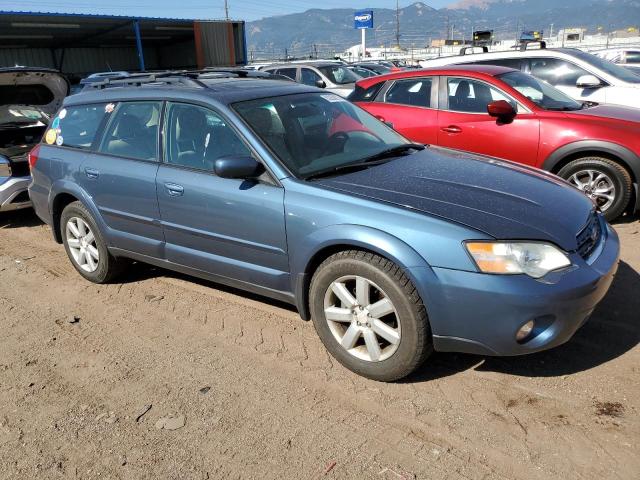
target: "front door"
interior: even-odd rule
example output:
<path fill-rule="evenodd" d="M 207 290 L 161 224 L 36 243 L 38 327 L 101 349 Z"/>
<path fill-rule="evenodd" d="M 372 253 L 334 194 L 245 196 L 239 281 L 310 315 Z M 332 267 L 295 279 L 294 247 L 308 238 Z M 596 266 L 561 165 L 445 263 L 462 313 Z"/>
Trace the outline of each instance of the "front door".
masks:
<path fill-rule="evenodd" d="M 207 108 L 190 104 L 168 103 L 165 117 L 164 134 L 164 162 L 160 167 L 157 178 L 157 191 L 166 244 L 166 259 L 171 262 L 216 275 L 281 291 L 289 289 L 284 207 L 284 190 L 266 178 L 260 181 L 218 178 L 213 171 L 215 159 L 229 155 L 251 155 L 251 151 L 222 116 Z"/>
<path fill-rule="evenodd" d="M 462 77 L 448 77 L 442 79 L 444 93 L 441 97 L 444 101 L 438 116 L 438 145 L 506 159 L 530 165 L 536 164 L 539 140 L 539 121 L 534 113 L 527 112 L 512 99 L 496 88 L 480 80 Z M 497 100 L 505 100 L 513 104 L 517 109 L 518 113 L 511 123 L 504 123 L 487 114 L 487 104 Z"/>

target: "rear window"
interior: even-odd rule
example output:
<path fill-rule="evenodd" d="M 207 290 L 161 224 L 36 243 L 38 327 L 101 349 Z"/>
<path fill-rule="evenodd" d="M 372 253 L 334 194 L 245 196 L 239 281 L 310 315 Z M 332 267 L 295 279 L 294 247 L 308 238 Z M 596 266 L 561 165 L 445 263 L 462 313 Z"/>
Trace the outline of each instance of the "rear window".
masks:
<path fill-rule="evenodd" d="M 35 84 L 33 85 L 0 85 L 0 104 L 5 105 L 47 105 L 54 101 L 54 95 L 49 88 L 40 84 Z"/>
<path fill-rule="evenodd" d="M 357 84 L 355 88 L 348 98 L 352 102 L 372 102 L 375 98 L 378 93 L 385 82 L 379 82 L 365 89 Z"/>
<path fill-rule="evenodd" d="M 101 104 L 95 104 L 63 108 L 52 121 L 50 127 L 45 134 L 44 141 L 48 144 L 55 144 L 59 146 L 63 146 L 82 149 L 89 149 L 94 141 L 97 132 L 107 112 L 112 110 L 113 104 Z"/>
<path fill-rule="evenodd" d="M 418 79 L 402 80 L 396 81 L 386 94 L 386 102 L 391 103 L 412 106 L 427 107 L 431 107 L 431 93 L 432 79 L 426 78 Z"/>

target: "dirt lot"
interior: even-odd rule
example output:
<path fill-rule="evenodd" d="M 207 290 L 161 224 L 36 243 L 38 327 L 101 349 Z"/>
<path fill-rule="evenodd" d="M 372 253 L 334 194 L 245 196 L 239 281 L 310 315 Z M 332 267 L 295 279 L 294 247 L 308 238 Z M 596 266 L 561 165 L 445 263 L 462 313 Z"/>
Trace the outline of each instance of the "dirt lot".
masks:
<path fill-rule="evenodd" d="M 526 357 L 501 359 L 437 353 L 416 375 L 399 384 L 382 384 L 359 378 L 328 358 L 310 323 L 302 322 L 291 307 L 142 265 L 135 265 L 122 283 L 104 286 L 88 284 L 74 271 L 61 247 L 53 242 L 48 229 L 29 212 L 0 215 L 0 479 L 110 478 L 137 479 L 279 478 L 463 479 L 640 479 L 640 333 L 640 221 L 616 224 L 623 241 L 623 261 L 611 291 L 592 318 L 570 343 L 552 351 Z"/>

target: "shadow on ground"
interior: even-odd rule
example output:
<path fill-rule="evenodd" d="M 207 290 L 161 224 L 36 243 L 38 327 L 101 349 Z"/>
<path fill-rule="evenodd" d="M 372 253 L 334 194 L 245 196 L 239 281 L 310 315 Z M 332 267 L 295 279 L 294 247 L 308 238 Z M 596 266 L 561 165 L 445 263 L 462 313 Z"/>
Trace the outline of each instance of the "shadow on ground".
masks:
<path fill-rule="evenodd" d="M 0 213 L 0 229 L 11 228 L 33 227 L 43 225 L 43 222 L 38 218 L 33 209 L 30 208 L 24 209 Z"/>

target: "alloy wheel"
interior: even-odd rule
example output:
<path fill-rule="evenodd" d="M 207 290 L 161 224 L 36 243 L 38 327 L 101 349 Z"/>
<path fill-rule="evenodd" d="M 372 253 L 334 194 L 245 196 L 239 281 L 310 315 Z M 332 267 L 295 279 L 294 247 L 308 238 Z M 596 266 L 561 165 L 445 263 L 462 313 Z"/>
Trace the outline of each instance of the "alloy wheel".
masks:
<path fill-rule="evenodd" d="M 602 212 L 610 208 L 614 202 L 616 194 L 616 189 L 612 178 L 600 170 L 586 169 L 577 172 L 569 177 L 569 181 L 581 190 L 595 202 Z"/>
<path fill-rule="evenodd" d="M 67 244 L 72 257 L 76 264 L 82 269 L 87 272 L 92 273 L 98 268 L 100 256 L 96 243 L 95 237 L 86 221 L 78 217 L 73 217 L 68 220 L 65 228 Z"/>
<path fill-rule="evenodd" d="M 352 275 L 339 278 L 331 283 L 325 294 L 324 301 L 324 308 L 325 318 L 332 333 L 337 342 L 353 356 L 365 361 L 376 362 L 386 360 L 396 352 L 400 343 L 401 335 L 401 325 L 397 312 L 391 300 L 380 287 L 373 282 L 364 277 Z"/>

